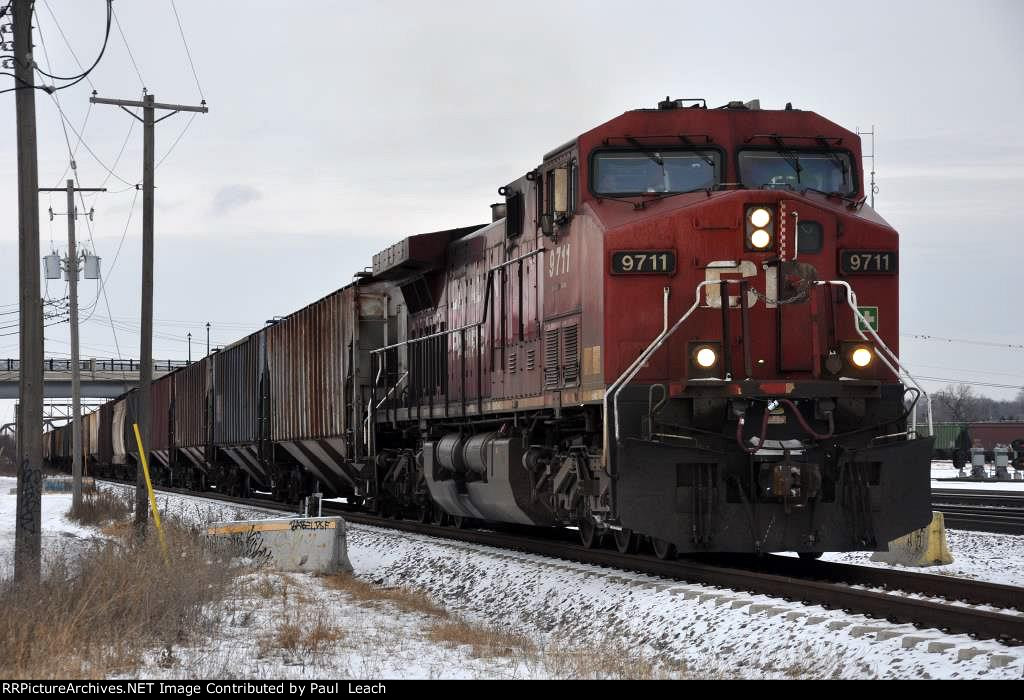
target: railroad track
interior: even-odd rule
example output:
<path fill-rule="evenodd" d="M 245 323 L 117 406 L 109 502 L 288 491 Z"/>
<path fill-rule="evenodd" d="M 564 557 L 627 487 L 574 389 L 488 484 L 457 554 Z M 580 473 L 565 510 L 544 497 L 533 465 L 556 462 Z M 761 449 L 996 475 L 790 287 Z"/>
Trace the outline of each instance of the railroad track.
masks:
<path fill-rule="evenodd" d="M 1024 491 L 998 491 L 933 489 L 932 494 L 933 509 L 943 512 L 947 526 L 958 529 L 1005 534 L 1024 534 Z"/>
<path fill-rule="evenodd" d="M 463 529 L 385 518 L 325 504 L 323 513 L 342 515 L 350 522 L 590 564 L 638 572 L 654 576 L 767 595 L 924 627 L 1017 645 L 1024 643 L 1024 589 L 1000 584 L 912 572 L 799 559 L 773 555 L 761 557 L 733 555 L 688 557 L 667 561 L 644 555 L 627 555 L 605 549 L 588 549 L 567 540 L 571 531 L 513 531 Z M 211 494 L 199 494 L 179 489 L 160 489 L 169 492 L 279 512 L 293 512 L 281 503 L 260 499 L 247 499 Z M 990 606 L 999 610 L 980 608 L 975 605 Z"/>

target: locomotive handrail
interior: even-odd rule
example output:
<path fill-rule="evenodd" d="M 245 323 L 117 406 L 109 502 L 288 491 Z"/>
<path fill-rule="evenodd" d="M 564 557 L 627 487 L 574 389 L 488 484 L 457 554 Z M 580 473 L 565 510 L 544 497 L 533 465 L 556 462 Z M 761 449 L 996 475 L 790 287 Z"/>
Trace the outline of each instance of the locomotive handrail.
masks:
<path fill-rule="evenodd" d="M 608 398 L 612 394 L 612 404 L 615 417 L 615 438 L 617 443 L 620 437 L 620 427 L 618 407 L 618 399 L 622 389 L 631 381 L 640 370 L 644 362 L 646 362 L 696 309 L 700 305 L 702 288 L 710 284 L 733 283 L 739 284 L 741 280 L 706 280 L 699 283 L 695 289 L 695 302 L 675 323 L 670 329 L 668 325 L 668 302 L 671 288 L 664 288 L 664 326 L 662 331 L 652 342 L 608 389 L 605 394 L 604 418 L 605 428 L 605 442 L 604 451 L 607 466 L 609 450 L 607 410 Z M 723 303 L 729 303 L 727 298 Z"/>
<path fill-rule="evenodd" d="M 845 288 L 847 292 L 846 299 L 857 321 L 855 329 L 860 337 L 866 341 L 871 342 L 861 328 L 861 324 L 868 330 L 877 345 L 888 355 L 895 367 L 889 361 L 883 354 L 879 353 L 879 357 L 891 372 L 899 379 L 907 378 L 925 399 L 928 416 L 929 435 L 934 435 L 932 403 L 930 396 L 908 370 L 903 366 L 898 357 L 885 343 L 874 328 L 868 323 L 866 318 L 861 314 L 857 305 L 857 295 L 848 282 L 841 280 L 815 281 L 815 286 L 833 285 Z M 911 418 L 911 431 L 916 435 L 917 420 L 916 403 Z"/>
<path fill-rule="evenodd" d="M 614 415 L 614 432 L 615 442 L 619 441 L 621 435 L 618 406 L 618 400 L 622 390 L 639 372 L 642 366 L 691 315 L 700 305 L 702 288 L 712 284 L 742 284 L 743 280 L 704 280 L 695 287 L 695 303 L 668 329 L 668 309 L 669 287 L 664 289 L 664 326 L 662 331 L 651 343 L 607 389 L 604 401 L 604 447 L 603 454 L 606 468 L 612 462 L 610 450 L 610 436 L 608 416 L 608 405 L 610 396 Z M 848 282 L 840 280 L 815 281 L 815 286 L 834 285 L 844 287 L 847 292 L 847 302 L 854 314 L 855 320 L 859 320 L 869 330 L 877 346 L 885 352 L 877 354 L 889 370 L 900 380 L 906 377 L 925 398 L 928 412 L 929 429 L 933 434 L 932 410 L 931 399 L 917 381 L 903 366 L 896 355 L 882 340 L 878 334 L 868 323 L 857 307 L 856 294 Z M 871 342 L 861 329 L 859 323 L 855 323 L 855 329 L 863 340 Z M 912 417 L 911 432 L 916 433 L 916 410 Z M 723 296 L 723 305 L 728 303 L 727 297 Z"/>
<path fill-rule="evenodd" d="M 407 339 L 375 349 L 370 350 L 372 371 L 372 357 L 393 349 L 407 346 L 440 337 L 446 337 L 455 333 L 463 333 L 467 330 L 481 328 L 488 322 L 490 311 L 490 300 L 493 295 L 489 293 L 484 296 L 484 306 L 479 321 L 466 324 L 460 327 L 437 332 L 432 334 Z M 372 393 L 380 383 L 386 362 L 386 355 L 379 360 L 380 364 L 377 374 L 371 386 L 371 398 L 367 405 L 365 420 L 364 443 L 367 447 L 368 452 L 372 452 L 372 440 L 369 427 L 372 418 L 375 414 L 377 409 L 373 406 L 374 397 Z M 486 287 L 490 290 L 495 272 L 509 266 L 545 252 L 546 247 L 540 246 L 525 254 L 498 264 L 488 269 Z M 392 390 L 408 375 L 408 370 L 405 375 L 396 382 Z M 385 401 L 391 393 L 385 394 Z"/>
<path fill-rule="evenodd" d="M 483 325 L 487 322 L 488 316 L 490 293 L 485 298 L 485 303 L 481 319 L 456 328 L 440 331 L 432 334 L 404 340 L 393 344 L 370 350 L 370 354 L 377 354 L 408 345 L 469 330 Z M 493 273 L 503 268 L 544 252 L 547 248 L 539 247 L 523 255 L 498 264 L 488 269 L 488 286 L 489 288 Z"/>

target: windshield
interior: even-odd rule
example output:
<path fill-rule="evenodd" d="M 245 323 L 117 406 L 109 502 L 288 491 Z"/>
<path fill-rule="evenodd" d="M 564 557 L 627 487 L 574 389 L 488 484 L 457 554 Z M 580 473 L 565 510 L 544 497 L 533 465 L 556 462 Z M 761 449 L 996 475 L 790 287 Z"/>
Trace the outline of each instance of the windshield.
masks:
<path fill-rule="evenodd" d="M 715 187 L 719 156 L 717 151 L 652 151 L 621 151 L 598 153 L 593 160 L 593 186 L 595 195 L 621 195 L 679 193 Z"/>
<path fill-rule="evenodd" d="M 739 168 L 740 180 L 746 187 L 787 188 L 796 190 L 813 189 L 829 193 L 835 192 L 847 195 L 857 192 L 848 154 L 840 152 L 787 150 L 780 151 L 751 150 L 739 152 Z"/>

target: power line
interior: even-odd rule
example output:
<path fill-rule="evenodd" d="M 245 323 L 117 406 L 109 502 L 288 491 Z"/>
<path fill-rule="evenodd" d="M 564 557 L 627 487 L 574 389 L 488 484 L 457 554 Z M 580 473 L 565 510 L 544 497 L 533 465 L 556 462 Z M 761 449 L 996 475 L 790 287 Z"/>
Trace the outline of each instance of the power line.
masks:
<path fill-rule="evenodd" d="M 911 365 L 915 367 L 924 367 L 949 371 L 954 372 L 965 372 L 971 374 L 996 375 L 1024 379 L 1024 374 L 1011 373 L 988 370 L 982 370 L 962 368 L 956 368 L 932 365 L 921 363 L 912 362 Z"/>
<path fill-rule="evenodd" d="M 104 163 L 96 154 L 84 139 L 81 139 L 81 136 L 67 117 L 56 100 L 53 101 L 63 120 L 80 139 L 82 144 L 98 164 L 112 176 L 124 184 L 134 188 L 136 184 L 128 181 L 120 176 Z"/>
<path fill-rule="evenodd" d="M 78 76 L 65 77 L 54 75 L 41 70 L 36 63 L 34 66 L 35 70 L 45 76 L 57 80 L 72 81 L 64 85 L 54 88 L 54 91 L 70 88 L 83 80 L 89 80 L 89 84 L 92 85 L 89 75 L 96 67 L 104 54 L 108 43 L 112 20 L 112 0 L 107 0 L 106 25 L 103 42 L 100 51 L 95 60 L 88 69 L 84 69 L 59 25 L 53 12 L 48 3 L 44 0 L 46 6 L 65 41 L 71 53 L 82 72 Z"/>
<path fill-rule="evenodd" d="M 1024 344 L 1017 344 L 986 341 L 981 341 L 965 339 L 949 338 L 923 334 L 901 334 L 901 337 L 923 340 L 931 340 L 942 341 L 950 343 L 957 343 L 974 345 L 991 347 L 1006 348 L 1017 350 L 1024 350 Z"/>
<path fill-rule="evenodd" d="M 143 90 L 145 93 L 145 83 L 140 70 L 133 55 L 124 32 L 117 17 L 116 12 L 113 13 L 113 18 L 128 54 L 131 62 L 138 77 Z"/>
<path fill-rule="evenodd" d="M 184 47 L 188 58 L 201 100 L 205 101 L 202 89 L 200 85 L 197 73 L 185 35 L 182 26 L 181 22 L 174 0 L 170 0 L 171 7 L 175 16 Z"/>
<path fill-rule="evenodd" d="M 980 387 L 1019 390 L 1024 389 L 1024 385 L 1012 385 L 982 382 L 968 380 L 923 376 L 917 374 L 914 378 L 928 381 L 943 382 L 949 384 L 963 384 Z"/>
<path fill-rule="evenodd" d="M 159 168 L 164 161 L 170 154 L 178 144 L 179 142 L 184 136 L 195 119 L 199 114 L 193 112 L 181 131 L 172 143 L 170 147 L 156 163 L 153 170 Z"/>
<path fill-rule="evenodd" d="M 95 299 L 91 305 L 91 309 L 88 316 L 83 321 L 88 321 L 95 312 L 100 296 L 104 291 L 107 283 L 115 268 L 133 216 L 138 198 L 139 191 L 136 189 L 124 228 L 113 260 L 107 275 L 101 277 L 99 288 Z"/>

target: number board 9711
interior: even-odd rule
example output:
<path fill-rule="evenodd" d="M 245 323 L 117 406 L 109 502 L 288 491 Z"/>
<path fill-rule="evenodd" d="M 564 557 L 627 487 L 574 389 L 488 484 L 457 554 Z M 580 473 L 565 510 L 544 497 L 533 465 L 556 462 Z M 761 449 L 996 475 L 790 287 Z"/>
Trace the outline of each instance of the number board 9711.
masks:
<path fill-rule="evenodd" d="M 840 272 L 845 275 L 866 274 L 898 274 L 898 253 L 894 251 L 844 250 L 840 252 Z"/>
<path fill-rule="evenodd" d="M 611 268 L 612 274 L 674 274 L 676 270 L 676 255 L 674 251 L 660 250 L 651 250 L 647 251 L 620 251 L 612 253 Z"/>

